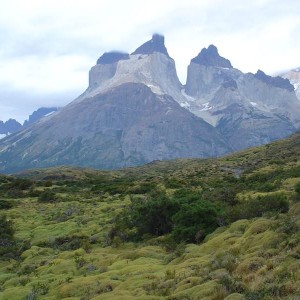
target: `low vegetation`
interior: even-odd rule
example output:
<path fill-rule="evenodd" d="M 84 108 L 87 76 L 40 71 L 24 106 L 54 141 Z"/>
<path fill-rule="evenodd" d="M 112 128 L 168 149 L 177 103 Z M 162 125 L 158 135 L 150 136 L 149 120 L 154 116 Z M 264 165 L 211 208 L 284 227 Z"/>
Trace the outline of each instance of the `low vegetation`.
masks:
<path fill-rule="evenodd" d="M 195 299 L 213 300 L 264 299 L 300 299 L 300 133 L 285 140 L 218 159 L 201 160 L 196 159 L 156 162 L 137 168 L 130 168 L 118 171 L 100 171 L 65 167 L 30 171 L 12 176 L 0 176 L 0 299 L 49 299 L 85 300 L 90 299 L 168 299 L 172 300 Z"/>

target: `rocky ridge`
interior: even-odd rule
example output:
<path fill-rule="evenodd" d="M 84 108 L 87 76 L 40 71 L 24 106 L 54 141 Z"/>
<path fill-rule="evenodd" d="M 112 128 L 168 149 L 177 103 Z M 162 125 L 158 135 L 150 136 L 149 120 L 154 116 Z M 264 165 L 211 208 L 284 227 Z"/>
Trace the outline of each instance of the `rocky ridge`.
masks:
<path fill-rule="evenodd" d="M 11 134 L 19 131 L 23 128 L 37 121 L 42 118 L 47 116 L 57 111 L 59 109 L 56 107 L 42 107 L 33 112 L 23 124 L 19 123 L 18 121 L 14 119 L 10 119 L 6 122 L 0 121 L 0 139 L 5 137 Z"/>
<path fill-rule="evenodd" d="M 191 60 L 188 70 L 187 81 L 184 92 L 187 96 L 186 107 L 196 115 L 202 118 L 217 128 L 233 148 L 233 149 L 238 150 L 248 147 L 267 143 L 271 141 L 285 137 L 294 132 L 300 128 L 300 102 L 297 98 L 293 87 L 288 80 L 280 77 L 273 77 L 266 75 L 263 71 L 259 70 L 256 74 L 249 73 L 245 74 L 237 69 L 233 68 L 230 62 L 219 55 L 216 47 L 212 46 L 201 51 L 198 56 Z"/>

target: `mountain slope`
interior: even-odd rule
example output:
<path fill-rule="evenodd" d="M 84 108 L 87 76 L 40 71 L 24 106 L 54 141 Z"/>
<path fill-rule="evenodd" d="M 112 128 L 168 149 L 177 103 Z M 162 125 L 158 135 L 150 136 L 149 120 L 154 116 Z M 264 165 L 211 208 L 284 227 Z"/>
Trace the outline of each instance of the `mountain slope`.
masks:
<path fill-rule="evenodd" d="M 152 160 L 185 157 L 205 157 L 222 155 L 230 150 L 214 128 L 178 105 L 170 96 L 154 94 L 151 89 L 143 84 L 133 83 L 128 83 L 117 86 L 106 93 L 101 93 L 76 103 L 70 104 L 58 113 L 54 114 L 47 119 L 39 122 L 17 134 L 4 140 L 0 155 L 2 171 L 15 171 L 28 168 L 62 165 L 74 165 L 108 169 L 143 164 Z M 14 161 L 15 157 L 19 157 L 18 161 Z"/>

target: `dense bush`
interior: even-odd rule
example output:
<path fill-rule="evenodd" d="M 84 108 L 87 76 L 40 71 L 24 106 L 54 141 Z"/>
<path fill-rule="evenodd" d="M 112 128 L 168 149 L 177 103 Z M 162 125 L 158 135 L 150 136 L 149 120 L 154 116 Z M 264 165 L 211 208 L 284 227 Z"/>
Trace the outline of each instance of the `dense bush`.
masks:
<path fill-rule="evenodd" d="M 131 226 L 136 228 L 138 237 L 141 237 L 145 234 L 155 235 L 157 236 L 165 234 L 171 232 L 173 225 L 172 220 L 172 216 L 177 212 L 179 208 L 179 204 L 168 197 L 164 193 L 160 193 L 155 196 L 150 196 L 145 199 L 132 199 L 131 205 L 126 212 L 129 216 L 127 223 L 127 225 Z"/>
<path fill-rule="evenodd" d="M 300 198 L 300 182 L 298 182 L 295 186 L 295 191 L 297 195 L 297 198 Z"/>
<path fill-rule="evenodd" d="M 218 227 L 218 221 L 219 212 L 216 205 L 205 200 L 201 199 L 201 195 L 197 192 L 192 191 L 178 190 L 173 197 L 168 197 L 164 192 L 157 192 L 142 198 L 132 198 L 131 203 L 116 219 L 115 225 L 111 231 L 109 238 L 113 239 L 117 236 L 122 239 L 126 238 L 139 240 L 146 236 L 159 236 L 171 233 L 171 237 L 177 242 L 183 241 L 192 242 L 199 242 L 208 234 Z M 128 230 L 132 230 L 134 234 L 128 235 Z"/>
<path fill-rule="evenodd" d="M 47 189 L 47 190 L 44 191 L 39 195 L 38 200 L 40 202 L 55 202 L 57 200 L 57 196 L 56 196 L 55 192 L 52 191 Z"/>
<path fill-rule="evenodd" d="M 16 250 L 16 247 L 15 242 L 13 238 L 14 232 L 13 225 L 11 221 L 7 219 L 6 215 L 2 214 L 0 214 L 0 257 L 4 259 L 7 258 L 13 258 Z"/>
<path fill-rule="evenodd" d="M 216 206 L 212 203 L 205 200 L 199 200 L 191 205 L 187 203 L 181 204 L 180 210 L 173 216 L 172 220 L 174 224 L 174 228 L 172 231 L 172 235 L 176 241 L 199 242 L 203 240 L 205 236 L 215 230 L 218 226 L 217 217 L 218 219 L 218 212 Z"/>
<path fill-rule="evenodd" d="M 144 182 L 139 185 L 130 189 L 130 192 L 134 194 L 144 194 L 152 192 L 156 187 L 156 185 L 157 184 L 153 183 Z"/>
<path fill-rule="evenodd" d="M 287 198 L 284 194 L 278 193 L 262 195 L 252 198 L 246 200 L 232 208 L 229 212 L 229 217 L 230 221 L 233 221 L 241 219 L 250 219 L 256 217 L 260 217 L 266 213 L 284 213 L 288 211 L 289 207 L 288 203 Z"/>
<path fill-rule="evenodd" d="M 9 209 L 13 207 L 12 203 L 6 200 L 2 199 L 0 199 L 0 209 Z"/>
<path fill-rule="evenodd" d="M 133 186 L 133 182 L 127 178 L 125 177 L 117 178 L 113 179 L 109 179 L 105 177 L 101 177 L 101 178 L 94 180 L 93 180 L 89 183 L 92 184 L 91 190 L 92 192 L 96 192 L 109 193 L 113 195 L 118 194 L 124 194 L 129 188 Z"/>
<path fill-rule="evenodd" d="M 85 235 L 69 235 L 71 236 L 66 236 L 58 237 L 54 240 L 50 242 L 44 242 L 38 245 L 41 247 L 47 247 L 55 249 L 58 249 L 62 251 L 75 250 L 81 248 L 82 248 L 88 252 L 90 250 L 91 246 L 89 240 L 89 238 Z"/>

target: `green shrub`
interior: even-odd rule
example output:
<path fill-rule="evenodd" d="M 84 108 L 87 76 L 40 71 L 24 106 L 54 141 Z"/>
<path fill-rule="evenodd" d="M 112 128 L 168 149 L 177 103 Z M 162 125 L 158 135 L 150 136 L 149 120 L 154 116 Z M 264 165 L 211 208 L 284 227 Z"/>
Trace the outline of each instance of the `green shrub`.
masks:
<path fill-rule="evenodd" d="M 133 227 L 137 228 L 137 233 L 140 238 L 145 234 L 148 234 L 157 236 L 162 235 L 168 233 L 172 230 L 172 217 L 179 207 L 179 204 L 175 201 L 166 196 L 166 195 L 162 193 L 154 197 L 149 196 L 145 199 L 137 199 L 133 200 L 131 205 L 129 208 L 129 221 Z"/>
<path fill-rule="evenodd" d="M 298 199 L 300 199 L 300 182 L 298 182 L 295 186 L 295 191 Z"/>
<path fill-rule="evenodd" d="M 140 240 L 144 238 L 151 238 L 151 236 L 161 236 L 171 233 L 171 238 L 177 242 L 183 241 L 192 242 L 199 242 L 203 240 L 206 235 L 218 227 L 218 221 L 219 213 L 216 204 L 201 199 L 200 193 L 190 191 L 180 190 L 174 194 L 174 197 L 169 197 L 163 192 L 155 190 L 152 194 L 142 198 L 131 198 L 131 205 L 120 214 L 115 220 L 115 224 L 107 236 L 108 245 L 116 238 L 120 241 L 125 241 L 128 239 L 133 239 Z"/>
<path fill-rule="evenodd" d="M 57 199 L 56 194 L 52 191 L 47 189 L 47 190 L 44 191 L 39 195 L 38 200 L 40 202 L 55 202 Z"/>
<path fill-rule="evenodd" d="M 67 236 L 57 237 L 54 241 L 48 242 L 44 242 L 38 245 L 41 247 L 50 247 L 48 248 L 58 249 L 62 251 L 75 250 L 81 248 L 83 248 L 88 253 L 91 249 L 91 245 L 88 237 L 84 235 L 69 235 L 71 236 Z"/>
<path fill-rule="evenodd" d="M 11 189 L 23 190 L 27 190 L 32 187 L 34 183 L 30 180 L 28 179 L 25 179 L 17 178 L 10 182 L 9 187 Z"/>
<path fill-rule="evenodd" d="M 3 259 L 13 258 L 15 256 L 16 252 L 16 244 L 13 238 L 14 232 L 13 224 L 12 221 L 8 220 L 7 219 L 6 215 L 2 214 L 0 216 L 0 257 Z"/>
<path fill-rule="evenodd" d="M 169 177 L 171 178 L 166 178 L 164 181 L 166 188 L 182 188 L 182 186 L 186 185 L 186 182 L 183 181 L 177 178 Z"/>
<path fill-rule="evenodd" d="M 257 217 L 261 217 L 264 213 L 284 213 L 288 211 L 289 207 L 286 195 L 279 193 L 275 193 L 277 194 L 272 194 L 259 196 L 254 198 L 251 198 L 237 205 L 231 210 L 229 212 L 229 217 L 230 221 L 235 221 L 241 219 L 249 219 Z"/>
<path fill-rule="evenodd" d="M 144 194 L 152 192 L 156 187 L 156 184 L 152 183 L 144 182 L 139 185 L 135 187 L 130 189 L 130 192 L 134 194 Z"/>
<path fill-rule="evenodd" d="M 12 221 L 8 220 L 7 221 L 7 216 L 5 214 L 1 214 L 0 217 L 0 238 L 2 239 L 6 238 L 7 239 L 12 239 L 13 237 L 14 231 Z"/>
<path fill-rule="evenodd" d="M 203 240 L 205 236 L 215 230 L 218 226 L 218 213 L 216 205 L 212 203 L 205 200 L 199 200 L 191 205 L 187 204 L 183 204 L 178 212 L 174 215 L 172 219 L 174 223 L 174 228 L 172 232 L 172 235 L 176 241 L 199 242 Z"/>
<path fill-rule="evenodd" d="M 9 209 L 13 207 L 12 203 L 6 200 L 2 199 L 0 199 L 0 209 Z"/>

